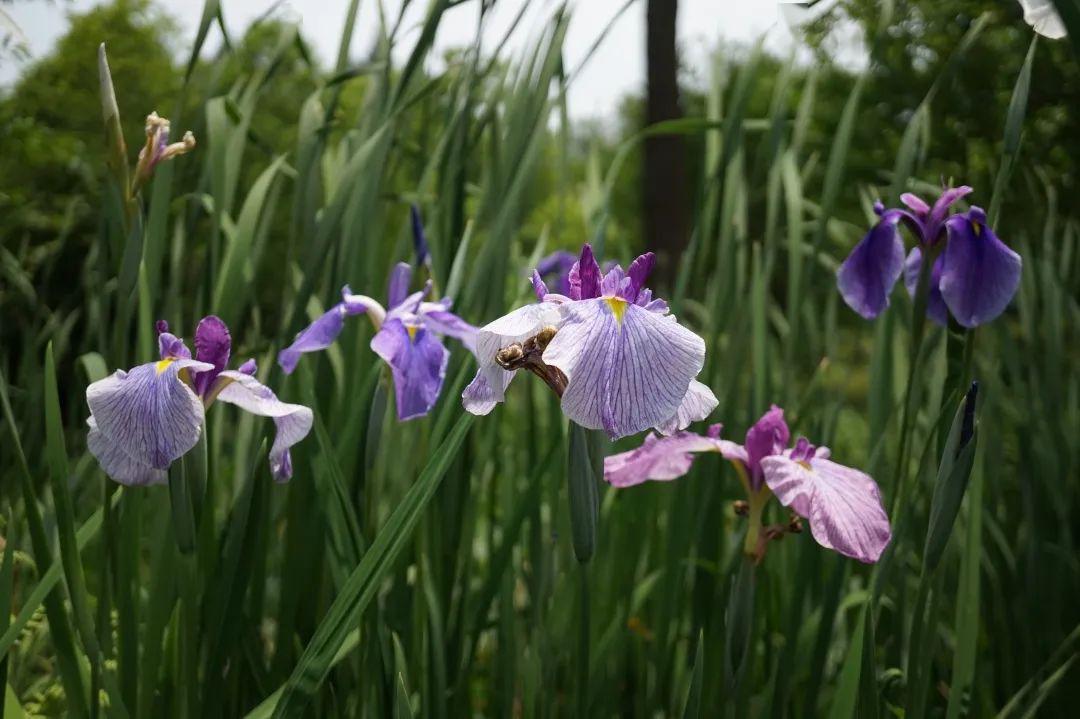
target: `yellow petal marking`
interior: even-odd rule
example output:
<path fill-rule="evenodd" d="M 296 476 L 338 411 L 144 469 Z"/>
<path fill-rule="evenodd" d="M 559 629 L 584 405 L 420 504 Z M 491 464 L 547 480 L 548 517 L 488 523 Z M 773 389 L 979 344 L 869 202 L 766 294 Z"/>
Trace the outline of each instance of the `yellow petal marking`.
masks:
<path fill-rule="evenodd" d="M 175 360 L 171 358 L 167 358 L 159 361 L 155 363 L 156 374 L 159 375 L 165 371 Z"/>
<path fill-rule="evenodd" d="M 604 300 L 609 306 L 613 314 L 620 325 L 621 326 L 628 302 L 624 299 L 619 297 L 605 297 Z"/>

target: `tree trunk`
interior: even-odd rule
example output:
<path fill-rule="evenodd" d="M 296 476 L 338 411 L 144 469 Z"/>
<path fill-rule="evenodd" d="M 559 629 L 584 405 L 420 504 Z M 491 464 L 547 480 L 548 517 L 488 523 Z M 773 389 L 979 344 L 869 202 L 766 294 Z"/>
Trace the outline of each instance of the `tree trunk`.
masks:
<path fill-rule="evenodd" d="M 644 170 L 642 183 L 646 248 L 657 252 L 657 266 L 662 279 L 672 279 L 680 256 L 689 242 L 687 160 L 684 142 L 679 135 L 649 137 L 645 142 Z M 646 125 L 682 117 L 677 78 L 676 24 L 678 0 L 647 0 L 647 92 Z"/>

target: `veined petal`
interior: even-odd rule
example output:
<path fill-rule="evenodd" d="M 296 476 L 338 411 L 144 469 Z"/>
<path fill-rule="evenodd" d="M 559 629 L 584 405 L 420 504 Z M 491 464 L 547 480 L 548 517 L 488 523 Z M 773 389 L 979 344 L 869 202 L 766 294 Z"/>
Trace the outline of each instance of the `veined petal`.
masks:
<path fill-rule="evenodd" d="M 678 324 L 673 316 L 663 316 L 617 298 L 599 298 L 562 305 L 563 324 L 543 354 L 543 362 L 561 370 L 569 381 L 561 403 L 565 415 L 585 428 L 604 429 L 612 439 L 630 435 L 667 422 L 677 411 L 692 381 L 704 364 L 704 340 Z"/>
<path fill-rule="evenodd" d="M 221 377 L 231 380 L 217 395 L 217 399 L 235 405 L 252 414 L 273 418 L 277 432 L 269 454 L 269 459 L 273 476 L 277 481 L 286 481 L 292 476 L 292 469 L 289 448 L 304 438 L 309 432 L 313 423 L 312 409 L 302 405 L 286 403 L 279 400 L 272 390 L 250 375 L 242 372 L 226 370 L 221 373 Z"/>
<path fill-rule="evenodd" d="M 558 326 L 561 321 L 560 307 L 565 305 L 548 302 L 544 302 L 521 307 L 479 329 L 477 333 L 476 352 L 479 367 L 476 376 L 462 394 L 463 405 L 471 414 L 482 415 L 489 414 L 496 404 L 503 401 L 506 390 L 515 373 L 507 371 L 496 363 L 495 356 L 501 349 L 534 336 L 547 325 Z"/>
<path fill-rule="evenodd" d="M 943 326 L 947 325 L 948 321 L 946 306 L 942 297 L 940 287 L 940 282 L 943 264 L 943 256 L 939 255 L 931 271 L 929 290 L 927 300 L 927 313 L 934 321 Z M 921 270 L 922 256 L 920 247 L 915 247 L 909 254 L 904 265 L 904 278 L 905 286 L 910 296 L 914 297 L 916 293 Z"/>
<path fill-rule="evenodd" d="M 119 371 L 88 386 L 86 393 L 88 404 L 100 438 L 113 445 L 119 446 L 134 463 L 162 471 L 195 445 L 200 435 L 204 414 L 202 402 L 178 374 L 182 369 L 189 372 L 213 370 L 213 365 L 188 359 L 167 359 L 138 366 L 127 372 Z"/>
<path fill-rule="evenodd" d="M 426 415 L 434 405 L 441 391 L 449 356 L 449 352 L 434 335 L 422 326 L 406 326 L 401 320 L 391 319 L 386 322 L 372 340 L 371 348 L 390 366 L 394 380 L 398 419 L 403 421 Z"/>
<path fill-rule="evenodd" d="M 167 482 L 168 476 L 166 470 L 156 469 L 129 456 L 121 443 L 112 441 L 100 432 L 92 415 L 87 421 L 89 428 L 87 439 L 88 448 L 98 461 L 100 466 L 110 478 L 126 486 L 142 486 Z"/>
<path fill-rule="evenodd" d="M 892 537 L 889 521 L 882 504 L 879 491 L 872 478 L 864 473 L 816 456 L 808 462 L 794 461 L 786 454 L 767 457 L 762 460 L 765 482 L 782 503 L 809 520 L 812 535 L 820 545 L 866 563 L 876 562 Z"/>
<path fill-rule="evenodd" d="M 865 319 L 872 319 L 888 307 L 890 292 L 901 273 L 904 260 L 904 248 L 897 227 L 900 215 L 896 213 L 886 212 L 881 219 L 856 246 L 837 271 L 837 282 L 839 290 L 846 303 Z"/>
<path fill-rule="evenodd" d="M 543 301 L 549 291 L 538 270 L 534 269 L 531 278 L 531 282 L 538 301 Z"/>
<path fill-rule="evenodd" d="M 608 483 L 621 488 L 637 485 L 649 480 L 668 481 L 680 477 L 689 471 L 694 458 L 694 453 L 711 451 L 717 453 L 719 440 L 701 436 L 690 432 L 681 432 L 664 438 L 650 433 L 638 449 L 605 458 L 604 477 Z"/>
<path fill-rule="evenodd" d="M 985 224 L 985 215 L 974 207 L 971 212 L 953 217 L 947 222 L 949 239 L 944 253 L 940 284 L 942 298 L 959 324 L 971 328 L 991 321 L 1003 312 L 1013 297 L 1019 285 L 1022 265 L 1021 257 L 999 240 L 991 228 Z"/>
<path fill-rule="evenodd" d="M 571 268 L 569 274 L 570 296 L 572 300 L 585 300 L 599 297 L 601 293 L 601 274 L 600 267 L 594 256 L 590 244 L 585 244 L 582 248 L 580 259 Z"/>
<path fill-rule="evenodd" d="M 421 315 L 425 325 L 436 333 L 454 338 L 461 342 L 469 351 L 475 354 L 478 329 L 451 312 L 441 309 L 422 310 Z"/>
<path fill-rule="evenodd" d="M 674 416 L 656 428 L 661 434 L 670 435 L 687 427 L 691 423 L 705 419 L 718 405 L 718 401 L 711 389 L 695 379 L 691 381 L 687 391 Z"/>

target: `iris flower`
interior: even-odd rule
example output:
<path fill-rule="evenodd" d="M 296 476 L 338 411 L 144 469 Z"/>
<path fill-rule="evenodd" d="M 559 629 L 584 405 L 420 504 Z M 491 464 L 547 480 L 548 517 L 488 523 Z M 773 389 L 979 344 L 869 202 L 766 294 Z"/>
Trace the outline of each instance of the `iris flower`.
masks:
<path fill-rule="evenodd" d="M 777 538 L 787 531 L 798 531 L 792 525 L 761 528 L 760 517 L 770 495 L 775 495 L 781 504 L 809 522 L 812 536 L 822 546 L 866 563 L 877 561 L 892 537 L 889 521 L 882 504 L 879 490 L 873 479 L 861 471 L 833 462 L 827 447 L 816 447 L 802 437 L 789 449 L 790 432 L 780 408 L 774 406 L 747 431 L 744 445 L 719 438 L 721 425 L 713 425 L 705 436 L 683 431 L 665 438 L 650 434 L 639 449 L 605 458 L 605 480 L 616 487 L 629 487 L 651 480 L 673 480 L 688 473 L 697 452 L 716 452 L 732 463 L 748 495 L 751 526 L 746 549 L 760 560 L 769 539 Z"/>
<path fill-rule="evenodd" d="M 463 394 L 463 405 L 474 414 L 488 414 L 505 396 L 506 389 L 518 369 L 526 369 L 541 377 L 560 397 L 563 414 L 584 428 L 604 430 L 613 440 L 653 427 L 667 435 L 707 416 L 718 402 L 710 389 L 695 379 L 704 365 L 704 340 L 678 324 L 663 300 L 654 299 L 644 283 L 655 262 L 652 252 L 638 257 L 625 272 L 617 265 L 603 276 L 588 244 L 568 274 L 568 295 L 549 292 L 538 271 L 533 272 L 533 283 L 539 303 L 522 307 L 478 330 L 476 349 L 480 369 Z"/>
<path fill-rule="evenodd" d="M 167 467 L 195 446 L 202 431 L 206 410 L 216 399 L 232 404 L 254 414 L 273 418 L 278 430 L 269 455 L 273 477 L 284 482 L 293 475 L 289 448 L 308 435 L 313 421 L 312 411 L 305 406 L 280 402 L 270 389 L 255 379 L 256 363 L 249 359 L 236 370 L 227 370 L 231 348 L 230 331 L 219 317 L 209 316 L 202 319 L 195 330 L 195 359 L 183 341 L 169 332 L 165 321 L 158 322 L 160 360 L 117 372 L 88 386 L 86 394 L 90 410 L 88 447 L 106 473 L 121 485 L 138 486 L 167 482 Z"/>
<path fill-rule="evenodd" d="M 970 328 L 989 322 L 1002 313 L 1014 295 L 1019 285 L 1022 261 L 1019 255 L 1004 244 L 987 224 L 985 211 L 973 206 L 968 212 L 949 215 L 950 206 L 972 191 L 969 186 L 946 189 L 932 207 L 915 195 L 907 193 L 900 197 L 907 209 L 886 209 L 879 201 L 874 206 L 880 220 L 854 248 L 837 272 L 838 287 L 846 303 L 864 318 L 873 319 L 888 306 L 890 291 L 903 272 L 908 293 L 915 295 L 924 255 L 935 258 L 930 278 L 927 312 L 936 322 L 945 325 L 950 312 L 960 325 Z M 918 241 L 905 260 L 903 243 L 898 227 L 902 221 Z"/>
<path fill-rule="evenodd" d="M 322 350 L 330 346 L 342 330 L 345 317 L 366 313 L 376 330 L 370 346 L 390 367 L 394 382 L 398 419 L 404 421 L 426 415 L 433 407 L 441 391 L 450 354 L 442 342 L 440 335 L 452 336 L 472 351 L 477 329 L 449 311 L 452 302 L 448 297 L 435 303 L 423 300 L 431 291 L 430 280 L 421 291 L 407 294 L 413 268 L 407 263 L 399 263 L 390 276 L 387 309 L 370 297 L 352 293 L 347 285 L 342 291 L 342 300 L 298 334 L 292 344 L 278 355 L 278 363 L 287 374 L 295 370 L 302 353 Z"/>

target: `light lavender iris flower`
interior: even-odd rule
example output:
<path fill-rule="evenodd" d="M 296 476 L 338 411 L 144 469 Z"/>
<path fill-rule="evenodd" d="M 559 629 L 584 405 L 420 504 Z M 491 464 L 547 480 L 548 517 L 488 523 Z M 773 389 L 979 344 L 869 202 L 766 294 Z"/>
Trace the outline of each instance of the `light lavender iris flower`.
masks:
<path fill-rule="evenodd" d="M 560 396 L 563 413 L 584 428 L 602 429 L 614 440 L 654 427 L 667 435 L 707 416 L 718 403 L 710 389 L 695 379 L 704 365 L 704 340 L 677 323 L 663 300 L 654 299 L 644 283 L 655 262 L 652 252 L 638 257 L 625 273 L 616 265 L 603 277 L 589 245 L 584 245 L 580 258 L 568 274 L 569 295 L 549 292 L 538 272 L 533 272 L 533 285 L 540 303 L 522 307 L 480 329 L 477 338 L 478 374 L 463 393 L 464 408 L 475 414 L 488 414 L 505 396 L 506 389 L 518 369 L 526 369 L 541 377 Z"/>
<path fill-rule="evenodd" d="M 713 425 L 706 436 L 683 431 L 665 438 L 650 434 L 639 449 L 605 458 L 605 479 L 615 487 L 629 487 L 651 480 L 674 480 L 688 472 L 697 453 L 714 451 L 733 463 L 748 495 L 751 526 L 746 549 L 760 559 L 768 539 L 784 533 L 784 527 L 761 528 L 760 518 L 770 493 L 799 516 L 809 521 L 812 535 L 820 545 L 866 563 L 876 562 L 891 539 L 891 529 L 875 481 L 863 472 L 832 462 L 828 448 L 814 446 L 802 437 L 789 449 L 790 433 L 780 408 L 774 406 L 748 431 L 743 445 L 719 438 L 721 425 Z"/>
<path fill-rule="evenodd" d="M 947 324 L 949 312 L 961 326 L 971 328 L 991 321 L 1004 311 L 1018 288 L 1022 265 L 1020 256 L 1004 244 L 987 224 L 985 212 L 974 206 L 967 212 L 949 216 L 949 207 L 972 191 L 968 186 L 946 189 L 932 207 L 915 195 L 907 193 L 900 197 L 908 209 L 887 209 L 879 202 L 875 204 L 875 211 L 881 219 L 854 248 L 837 272 L 838 287 L 847 304 L 866 319 L 873 319 L 889 305 L 889 294 L 902 273 L 910 295 L 915 295 L 924 255 L 934 257 L 926 312 L 936 323 Z M 904 246 L 898 227 L 902 221 L 919 241 L 905 259 Z"/>
<path fill-rule="evenodd" d="M 366 313 L 376 330 L 370 346 L 390 367 L 394 382 L 398 418 L 402 421 L 424 416 L 432 409 L 441 391 L 450 353 L 443 344 L 440 335 L 454 337 L 472 352 L 475 345 L 476 328 L 449 311 L 452 301 L 448 298 L 435 302 L 423 301 L 431 289 L 430 280 L 421 291 L 407 294 L 413 270 L 407 263 L 398 263 L 390 278 L 387 309 L 370 297 L 353 294 L 347 285 L 342 291 L 342 300 L 298 334 L 292 344 L 278 354 L 278 363 L 287 374 L 294 371 L 302 354 L 322 350 L 330 346 L 343 329 L 344 317 Z"/>
<path fill-rule="evenodd" d="M 183 341 L 169 332 L 165 321 L 158 322 L 160 360 L 118 372 L 87 387 L 86 397 L 90 409 L 88 447 L 106 473 L 117 482 L 131 486 L 166 483 L 168 466 L 195 446 L 202 431 L 206 410 L 216 399 L 238 406 L 251 413 L 273 418 L 278 430 L 269 455 L 273 477 L 284 482 L 293 475 L 289 448 L 309 434 L 313 420 L 312 411 L 305 406 L 280 402 L 270 389 L 255 379 L 256 363 L 250 359 L 235 370 L 227 370 L 231 348 L 230 331 L 219 317 L 209 316 L 200 321 L 195 334 L 195 359 Z"/>

